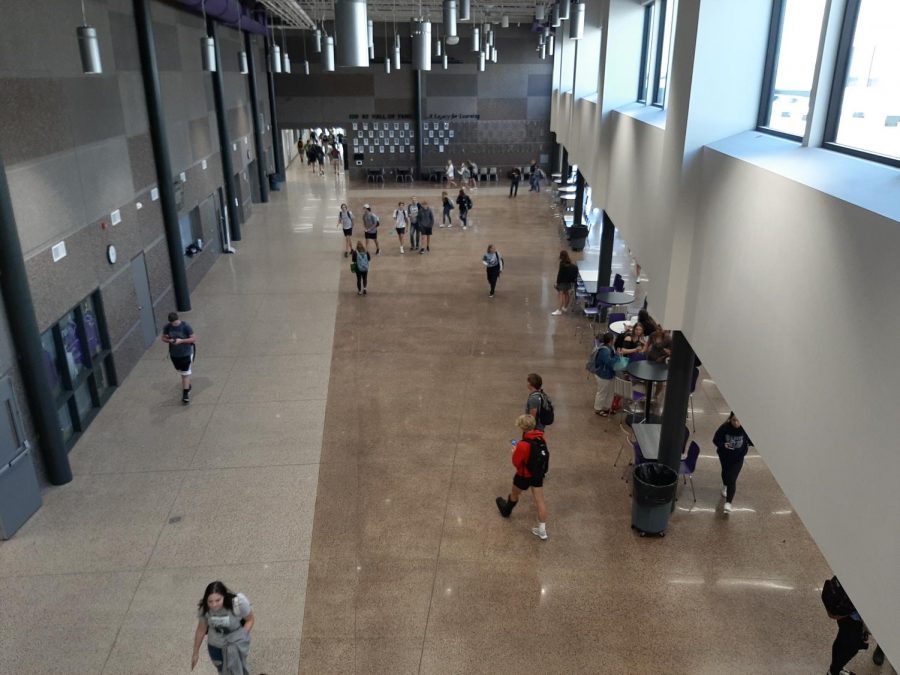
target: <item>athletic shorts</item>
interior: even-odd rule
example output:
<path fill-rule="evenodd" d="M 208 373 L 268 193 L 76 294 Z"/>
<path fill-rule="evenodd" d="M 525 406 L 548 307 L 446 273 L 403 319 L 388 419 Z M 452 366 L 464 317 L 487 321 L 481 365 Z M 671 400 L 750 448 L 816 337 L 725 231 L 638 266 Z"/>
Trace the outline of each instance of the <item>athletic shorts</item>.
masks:
<path fill-rule="evenodd" d="M 397 233 L 397 234 L 401 235 L 405 234 L 406 230 L 406 228 L 399 227 L 395 229 Z"/>
<path fill-rule="evenodd" d="M 171 359 L 174 367 L 181 375 L 186 376 L 191 375 L 191 371 L 193 356 L 193 355 L 182 357 L 172 357 Z"/>
<path fill-rule="evenodd" d="M 431 236 L 433 232 L 433 228 L 431 227 L 421 227 L 420 225 L 420 233 L 425 236 Z"/>
<path fill-rule="evenodd" d="M 366 232 L 364 236 L 365 239 L 373 240 L 377 240 L 377 232 L 372 233 Z"/>
<path fill-rule="evenodd" d="M 529 487 L 542 488 L 543 486 L 543 477 L 539 478 L 531 477 L 525 477 L 515 473 L 513 480 L 514 486 L 523 491 L 527 491 Z"/>
<path fill-rule="evenodd" d="M 351 229 L 343 229 L 343 233 L 345 237 L 352 237 L 353 232 L 351 227 Z"/>

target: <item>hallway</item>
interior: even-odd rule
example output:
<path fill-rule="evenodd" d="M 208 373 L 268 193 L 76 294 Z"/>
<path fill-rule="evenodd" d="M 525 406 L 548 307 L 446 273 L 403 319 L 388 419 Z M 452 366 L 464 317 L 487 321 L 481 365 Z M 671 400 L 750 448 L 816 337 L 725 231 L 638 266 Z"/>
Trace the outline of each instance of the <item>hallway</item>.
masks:
<path fill-rule="evenodd" d="M 818 597 L 829 568 L 765 465 L 754 451 L 743 468 L 733 515 L 723 517 L 717 459 L 710 438 L 729 410 L 711 379 L 703 380 L 694 397 L 701 456 L 695 478 L 698 502 L 686 487 L 665 539 L 641 540 L 630 531 L 630 500 L 615 460 L 621 437 L 616 423 L 592 415 L 593 386 L 583 366 L 591 347 L 575 335 L 580 316 L 552 317 L 556 263 L 561 244 L 546 193 L 507 199 L 505 184 L 474 192 L 473 228 L 435 229 L 431 255 L 399 254 L 389 214 L 413 193 L 439 207 L 439 190 L 430 185 L 346 188 L 343 177 L 314 177 L 295 162 L 284 190 L 256 208 L 235 254 L 219 260 L 192 296 L 195 310 L 184 316 L 199 336 L 192 405 L 180 405 L 178 382 L 160 342 L 149 350 L 72 452 L 74 482 L 45 492 L 45 505 L 12 540 L 0 543 L 0 672 L 188 673 L 196 605 L 206 583 L 217 578 L 249 596 L 257 617 L 251 653 L 253 673 L 370 673 L 496 673 L 525 668 L 553 673 L 824 673 L 835 629 Z M 547 435 L 552 467 L 546 485 L 549 541 L 531 535 L 535 509 L 528 496 L 508 521 L 499 518 L 493 500 L 510 488 L 509 442 L 526 397 L 525 376 L 540 372 L 557 411 Z M 368 296 L 358 297 L 335 220 L 340 201 L 350 202 L 361 238 L 362 203 L 368 201 L 381 218 L 381 254 L 372 260 Z M 488 297 L 481 256 L 489 242 L 496 244 L 506 263 L 494 300 Z M 872 667 L 869 651 L 850 664 L 857 673 L 890 672 Z M 204 650 L 196 673 L 214 673 Z"/>

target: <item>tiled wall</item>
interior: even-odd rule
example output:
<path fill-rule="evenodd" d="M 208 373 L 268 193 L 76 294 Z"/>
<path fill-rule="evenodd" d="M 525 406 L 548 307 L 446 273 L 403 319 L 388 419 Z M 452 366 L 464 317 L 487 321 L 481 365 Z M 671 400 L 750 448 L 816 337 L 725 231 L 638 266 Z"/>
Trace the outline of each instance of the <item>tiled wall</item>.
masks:
<path fill-rule="evenodd" d="M 100 288 L 119 378 L 126 375 L 143 353 L 136 296 L 129 268 L 133 257 L 144 254 L 158 325 L 173 306 L 171 273 L 159 202 L 149 195 L 157 182 L 131 0 L 85 0 L 88 20 L 98 31 L 104 73 L 96 76 L 82 75 L 75 29 L 81 22 L 80 3 L 69 0 L 31 0 L 4 3 L 4 37 L 0 44 L 0 151 L 6 168 L 39 329 L 43 331 L 87 295 Z M 185 176 L 180 214 L 188 212 L 218 190 L 223 180 L 211 76 L 201 70 L 199 39 L 205 30 L 200 17 L 170 4 L 154 1 L 151 6 L 173 177 Z M 251 213 L 248 166 L 255 158 L 247 77 L 239 73 L 237 54 L 244 42 L 236 31 L 219 26 L 226 113 L 233 162 L 245 217 Z M 220 253 L 218 226 L 212 209 L 205 209 L 201 225 L 207 246 L 201 254 L 185 259 L 190 287 L 195 287 Z M 264 122 L 267 173 L 274 171 L 262 37 L 253 36 L 260 104 Z M 49 248 L 65 240 L 67 256 L 54 264 Z M 119 257 L 114 265 L 106 262 L 107 245 L 114 244 Z M 0 377 L 16 368 L 0 359 Z M 109 214 L 118 209 L 122 222 L 112 227 Z M 5 338 L 0 329 L 0 357 L 4 355 Z"/>
<path fill-rule="evenodd" d="M 536 36 L 524 27 L 503 29 L 495 27 L 498 63 L 489 65 L 480 73 L 470 50 L 469 25 L 460 25 L 460 44 L 447 48 L 451 66 L 444 72 L 438 58 L 424 75 L 425 122 L 449 122 L 455 135 L 442 152 L 430 142 L 424 149 L 422 168 L 443 166 L 449 157 L 457 164 L 464 159 L 485 166 L 497 166 L 503 171 L 549 154 L 551 146 L 549 128 L 552 63 L 541 60 L 535 50 Z M 306 76 L 299 65 L 293 74 L 276 76 L 279 123 L 284 128 L 302 128 L 312 126 L 343 126 L 348 129 L 349 143 L 355 138 L 351 126 L 354 115 L 357 122 L 415 121 L 415 74 L 410 63 L 408 34 L 402 37 L 402 68 L 387 75 L 383 69 L 384 42 L 382 25 L 376 25 L 376 62 L 368 68 L 324 73 L 308 42 L 307 53 L 311 63 L 311 74 Z M 388 169 L 415 165 L 415 157 L 402 153 L 381 153 L 376 149 L 374 154 L 365 153 L 364 168 L 384 166 Z M 288 49 L 295 64 L 302 62 L 303 48 L 299 36 L 288 38 Z"/>

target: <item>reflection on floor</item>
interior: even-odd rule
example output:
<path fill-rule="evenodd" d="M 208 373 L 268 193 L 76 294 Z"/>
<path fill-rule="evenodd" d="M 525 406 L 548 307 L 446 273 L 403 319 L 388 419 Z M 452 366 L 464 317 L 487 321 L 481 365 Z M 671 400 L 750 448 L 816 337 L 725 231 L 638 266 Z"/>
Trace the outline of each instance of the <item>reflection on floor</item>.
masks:
<path fill-rule="evenodd" d="M 217 577 L 250 596 L 258 618 L 252 646 L 253 673 L 495 673 L 524 668 L 551 673 L 824 673 L 835 628 L 825 615 L 817 590 L 829 569 L 758 454 L 747 460 L 731 517 L 723 516 L 717 463 L 710 440 L 729 408 L 710 379 L 702 380 L 694 397 L 698 441 L 704 449 L 695 476 L 697 503 L 684 491 L 665 539 L 638 539 L 630 529 L 630 503 L 615 460 L 620 441 L 617 422 L 592 415 L 593 386 L 583 366 L 590 348 L 575 314 L 552 318 L 556 262 L 561 243 L 547 193 L 507 199 L 505 187 L 478 189 L 469 230 L 436 228 L 430 255 L 400 254 L 389 216 L 398 201 L 414 194 L 438 206 L 440 191 L 431 185 L 346 188 L 343 178 L 311 176 L 298 165 L 269 205 L 257 207 L 236 255 L 220 259 L 194 295 L 193 325 L 201 341 L 192 406 L 180 406 L 178 385 L 161 345 L 151 349 L 72 453 L 76 481 L 47 493 L 45 506 L 11 541 L 0 544 L 0 671 L 22 673 L 188 673 L 196 603 L 206 582 Z M 546 484 L 549 541 L 533 537 L 534 507 L 527 497 L 509 521 L 499 518 L 493 499 L 510 489 L 509 441 L 525 399 L 525 376 L 533 370 L 543 375 L 558 418 L 547 434 L 552 468 Z M 339 202 L 348 200 L 359 221 L 364 201 L 381 216 L 381 254 L 372 261 L 368 296 L 358 297 L 335 222 Z M 488 297 L 481 255 L 492 242 L 507 262 L 494 299 Z M 863 654 L 852 665 L 858 673 L 879 672 Z M 618 244 L 615 264 L 627 269 L 624 245 Z M 214 672 L 204 655 L 196 672 Z"/>

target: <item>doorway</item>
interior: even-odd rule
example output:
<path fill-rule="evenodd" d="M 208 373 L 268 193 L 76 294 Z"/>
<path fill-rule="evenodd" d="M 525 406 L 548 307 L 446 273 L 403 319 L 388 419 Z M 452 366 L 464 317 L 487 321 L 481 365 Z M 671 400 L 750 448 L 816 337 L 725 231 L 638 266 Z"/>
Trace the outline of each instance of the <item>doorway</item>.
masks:
<path fill-rule="evenodd" d="M 131 270 L 134 288 L 137 299 L 144 348 L 148 347 L 157 339 L 157 332 L 144 255 L 143 251 L 131 261 Z"/>

